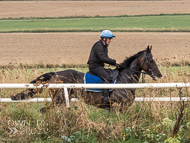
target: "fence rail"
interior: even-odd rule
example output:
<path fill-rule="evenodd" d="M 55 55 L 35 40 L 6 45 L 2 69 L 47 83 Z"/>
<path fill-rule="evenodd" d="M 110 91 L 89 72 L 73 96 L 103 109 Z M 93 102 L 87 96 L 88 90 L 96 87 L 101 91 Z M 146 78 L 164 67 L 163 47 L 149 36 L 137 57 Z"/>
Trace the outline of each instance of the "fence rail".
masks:
<path fill-rule="evenodd" d="M 138 102 L 143 101 L 149 102 L 150 101 L 154 101 L 152 102 L 158 101 L 163 102 L 161 101 L 165 102 L 168 101 L 166 102 L 170 101 L 174 102 L 175 101 L 182 101 L 182 100 L 186 101 L 190 101 L 190 97 L 180 97 L 182 98 L 178 97 L 136 97 L 135 99 L 136 103 L 138 100 Z M 46 102 L 44 101 L 48 102 L 52 102 L 52 99 L 50 98 L 34 98 L 26 100 L 13 100 L 10 98 L 0 98 L 0 102 Z M 74 98 L 71 99 L 72 103 L 74 101 L 79 101 L 78 99 Z"/>
<path fill-rule="evenodd" d="M 70 107 L 69 103 L 68 92 L 67 88 L 82 88 L 97 89 L 101 88 L 102 89 L 114 88 L 118 89 L 137 88 L 178 88 L 190 87 L 190 83 L 144 83 L 142 84 L 0 84 L 0 88 L 41 88 L 63 88 L 64 90 L 66 101 L 66 106 L 69 107 Z M 186 97 L 181 98 L 177 97 L 158 97 L 152 98 L 154 97 L 149 98 L 145 98 L 139 97 L 140 98 L 135 98 L 135 101 L 181 101 L 179 100 L 189 101 L 190 99 L 190 98 Z M 14 101 L 9 98 L 0 98 L 0 102 L 36 102 L 51 101 L 51 99 L 49 98 L 36 98 L 28 100 L 16 101 Z"/>
<path fill-rule="evenodd" d="M 97 88 L 95 89 L 102 88 L 100 89 L 115 88 L 119 89 L 128 88 L 164 88 L 181 87 L 190 87 L 190 83 L 151 83 L 133 84 L 28 84 L 24 83 L 26 84 L 0 84 L 0 88 L 88 88 L 92 89 Z"/>

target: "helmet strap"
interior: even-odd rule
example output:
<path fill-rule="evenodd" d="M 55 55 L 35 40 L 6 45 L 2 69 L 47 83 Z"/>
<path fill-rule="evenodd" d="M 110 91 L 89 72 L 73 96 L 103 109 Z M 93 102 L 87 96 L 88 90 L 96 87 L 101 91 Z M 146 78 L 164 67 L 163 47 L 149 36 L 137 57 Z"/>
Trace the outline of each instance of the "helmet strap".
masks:
<path fill-rule="evenodd" d="M 107 46 L 107 42 L 106 44 L 107 41 L 107 38 L 103 37 L 106 39 L 102 41 L 105 43 L 106 47 Z"/>

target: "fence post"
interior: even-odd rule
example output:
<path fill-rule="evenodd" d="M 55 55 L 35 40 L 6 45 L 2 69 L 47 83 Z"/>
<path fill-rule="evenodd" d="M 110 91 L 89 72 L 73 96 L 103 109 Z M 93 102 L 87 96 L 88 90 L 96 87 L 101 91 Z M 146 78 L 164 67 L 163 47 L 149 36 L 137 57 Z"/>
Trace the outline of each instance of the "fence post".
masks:
<path fill-rule="evenodd" d="M 68 94 L 68 91 L 66 87 L 64 87 L 64 92 L 65 96 L 66 106 L 68 109 L 70 107 Z"/>
<path fill-rule="evenodd" d="M 145 74 L 142 74 L 142 83 L 145 83 Z"/>

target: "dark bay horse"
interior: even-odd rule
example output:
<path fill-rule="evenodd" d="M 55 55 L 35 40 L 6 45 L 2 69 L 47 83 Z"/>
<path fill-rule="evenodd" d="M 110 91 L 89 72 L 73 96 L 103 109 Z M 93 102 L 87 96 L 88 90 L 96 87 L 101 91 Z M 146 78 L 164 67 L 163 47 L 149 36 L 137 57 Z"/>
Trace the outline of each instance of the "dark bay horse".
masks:
<path fill-rule="evenodd" d="M 119 83 L 127 83 L 125 84 L 134 83 L 138 83 L 140 78 L 140 74 L 142 73 L 147 74 L 155 80 L 157 76 L 157 78 L 161 78 L 162 76 L 158 68 L 151 52 L 152 48 L 148 46 L 145 50 L 141 51 L 127 59 L 122 63 L 121 62 L 121 66 L 122 67 L 115 69 L 119 71 L 119 74 L 117 78 L 116 84 Z M 84 73 L 73 70 L 63 70 L 65 71 L 52 72 L 44 74 L 29 83 L 80 83 L 84 83 Z M 110 107 L 115 103 L 120 104 L 122 108 L 126 105 L 127 106 L 134 101 L 135 97 L 135 89 L 115 89 L 110 92 L 109 102 Z M 85 91 L 84 89 L 68 89 L 69 96 L 69 100 L 70 99 L 74 97 L 79 97 L 83 99 L 85 103 L 93 105 L 97 107 L 102 108 L 102 93 Z M 51 107 L 65 103 L 64 89 L 50 89 L 50 95 L 52 99 L 52 103 L 50 107 L 42 108 L 41 111 L 45 111 Z M 33 97 L 33 95 L 37 93 L 37 92 L 32 89 L 28 89 L 14 96 L 10 96 L 12 100 L 18 100 Z M 143 70 L 144 72 L 141 71 Z M 39 89 L 42 90 L 44 89 Z"/>

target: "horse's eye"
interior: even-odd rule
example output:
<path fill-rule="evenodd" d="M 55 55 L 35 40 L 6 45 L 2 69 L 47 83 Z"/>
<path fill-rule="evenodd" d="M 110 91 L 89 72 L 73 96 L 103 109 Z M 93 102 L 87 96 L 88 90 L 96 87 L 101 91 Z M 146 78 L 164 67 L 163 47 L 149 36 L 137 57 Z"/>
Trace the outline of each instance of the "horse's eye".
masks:
<path fill-rule="evenodd" d="M 149 61 L 152 63 L 155 61 L 152 59 Z"/>

